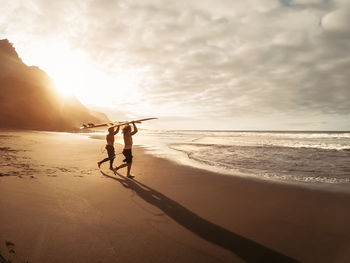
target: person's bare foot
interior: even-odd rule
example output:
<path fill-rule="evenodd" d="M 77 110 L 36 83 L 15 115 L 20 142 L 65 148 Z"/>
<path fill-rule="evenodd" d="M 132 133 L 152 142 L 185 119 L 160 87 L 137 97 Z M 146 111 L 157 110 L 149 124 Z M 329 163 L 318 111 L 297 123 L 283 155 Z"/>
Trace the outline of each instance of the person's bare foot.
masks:
<path fill-rule="evenodd" d="M 113 171 L 116 176 L 118 168 L 119 167 L 115 167 L 113 170 Z"/>
<path fill-rule="evenodd" d="M 128 175 L 127 176 L 127 177 L 132 179 L 132 178 L 136 177 L 130 174 Z"/>
<path fill-rule="evenodd" d="M 99 169 L 101 165 L 101 162 L 97 162 L 98 166 Z"/>

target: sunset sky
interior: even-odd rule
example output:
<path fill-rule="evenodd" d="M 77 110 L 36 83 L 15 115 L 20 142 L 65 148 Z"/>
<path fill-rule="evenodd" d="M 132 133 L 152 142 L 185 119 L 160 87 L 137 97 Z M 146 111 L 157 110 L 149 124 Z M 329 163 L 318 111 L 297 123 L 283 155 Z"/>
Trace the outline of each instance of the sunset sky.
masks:
<path fill-rule="evenodd" d="M 241 129 L 278 130 L 350 130 L 350 0 L 248 0 L 244 1 L 222 0 L 179 0 L 175 1 L 157 0 L 132 1 L 128 0 L 0 0 L 0 39 L 9 38 L 26 65 L 36 65 L 48 73 L 56 83 L 57 89 L 66 95 L 74 95 L 86 106 L 104 112 L 113 120 L 120 120 L 147 117 L 160 117 L 159 121 L 148 127 L 168 129 Z"/>

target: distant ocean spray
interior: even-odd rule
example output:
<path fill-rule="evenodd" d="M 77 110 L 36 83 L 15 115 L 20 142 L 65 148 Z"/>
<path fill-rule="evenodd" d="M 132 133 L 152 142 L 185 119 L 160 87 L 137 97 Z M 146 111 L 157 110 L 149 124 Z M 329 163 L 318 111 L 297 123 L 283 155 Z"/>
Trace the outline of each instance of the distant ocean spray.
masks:
<path fill-rule="evenodd" d="M 226 174 L 251 176 L 273 180 L 280 180 L 294 182 L 325 183 L 350 183 L 350 132 L 249 132 L 227 131 L 145 131 L 140 132 L 135 140 L 137 144 L 145 146 L 154 154 L 183 162 L 191 165 L 221 172 Z"/>

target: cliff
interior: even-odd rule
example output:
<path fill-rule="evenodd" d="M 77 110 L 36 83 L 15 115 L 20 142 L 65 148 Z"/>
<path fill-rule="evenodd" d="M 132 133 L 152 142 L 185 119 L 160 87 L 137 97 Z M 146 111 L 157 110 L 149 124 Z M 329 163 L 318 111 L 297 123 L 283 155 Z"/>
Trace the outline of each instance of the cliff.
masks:
<path fill-rule="evenodd" d="M 78 129 L 82 123 L 92 122 L 96 123 L 108 121 L 108 118 L 104 114 L 92 112 L 83 105 L 75 98 L 64 98 L 56 92 L 53 82 L 46 73 L 37 67 L 25 65 L 20 58 L 12 44 L 6 39 L 0 41 L 0 128 L 13 128 L 41 130 L 69 131 Z"/>

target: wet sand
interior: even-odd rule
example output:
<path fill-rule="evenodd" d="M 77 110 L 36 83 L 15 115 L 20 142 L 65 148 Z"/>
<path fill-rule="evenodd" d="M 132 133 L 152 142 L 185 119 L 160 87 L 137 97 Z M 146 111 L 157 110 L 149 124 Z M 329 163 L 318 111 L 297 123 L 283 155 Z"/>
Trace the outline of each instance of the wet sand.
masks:
<path fill-rule="evenodd" d="M 345 191 L 341 192 L 330 186 L 315 188 L 222 175 L 182 165 L 146 154 L 141 147 L 134 148 L 133 180 L 125 177 L 126 170 L 122 170 L 115 176 L 108 168 L 107 162 L 98 170 L 96 163 L 107 155 L 101 152 L 104 142 L 76 134 L 29 132 L 17 132 L 0 132 L 0 262 L 82 262 L 318 262 L 349 262 L 350 258 L 350 211 L 349 206 L 350 194 Z M 119 154 L 114 164 L 120 164 L 123 158 Z M 121 153 L 121 145 L 116 145 L 116 152 Z"/>

